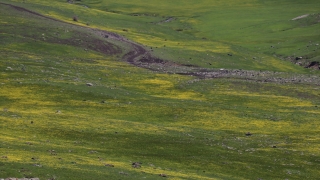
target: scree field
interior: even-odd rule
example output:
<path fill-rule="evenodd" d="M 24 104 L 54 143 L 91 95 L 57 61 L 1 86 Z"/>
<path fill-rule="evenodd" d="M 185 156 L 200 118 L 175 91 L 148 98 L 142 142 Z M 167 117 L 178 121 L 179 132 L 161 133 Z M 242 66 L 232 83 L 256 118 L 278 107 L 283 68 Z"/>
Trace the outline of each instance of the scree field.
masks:
<path fill-rule="evenodd" d="M 0 178 L 37 178 L 41 180 L 134 179 L 158 179 L 231 180 L 320 179 L 320 0 L 166 0 L 116 0 L 0 0 Z"/>

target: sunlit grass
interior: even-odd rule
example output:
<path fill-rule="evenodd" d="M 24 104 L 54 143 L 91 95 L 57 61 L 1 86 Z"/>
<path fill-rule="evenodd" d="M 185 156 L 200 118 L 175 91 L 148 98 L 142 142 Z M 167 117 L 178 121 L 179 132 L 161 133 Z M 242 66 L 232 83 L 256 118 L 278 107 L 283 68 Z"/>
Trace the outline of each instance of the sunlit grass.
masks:
<path fill-rule="evenodd" d="M 167 174 L 169 179 L 313 179 L 319 178 L 318 166 L 319 148 L 319 88 L 315 85 L 267 83 L 233 79 L 199 79 L 195 77 L 161 73 L 139 68 L 120 60 L 120 56 L 106 56 L 94 51 L 86 51 L 78 47 L 42 41 L 36 41 L 22 31 L 13 38 L 9 37 L 16 29 L 8 27 L 2 35 L 6 36 L 5 46 L 1 46 L 0 73 L 0 177 L 31 177 L 66 179 L 162 179 L 158 174 Z M 189 58 L 199 56 L 214 58 L 215 63 L 204 58 L 203 62 L 211 62 L 218 67 L 236 62 L 232 59 L 235 55 L 240 57 L 241 67 L 286 71 L 305 72 L 297 67 L 283 62 L 269 54 L 253 61 L 251 56 L 260 54 L 249 50 L 245 51 L 229 42 L 218 40 L 199 40 L 205 33 L 198 32 L 199 37 L 194 38 L 180 32 L 166 34 L 164 26 L 148 34 L 138 33 L 138 23 L 166 19 L 162 15 L 170 10 L 178 10 L 175 15 L 184 15 L 184 10 L 168 1 L 155 6 L 155 2 L 145 6 L 150 8 L 131 6 L 132 2 L 126 1 L 110 6 L 121 13 L 114 13 L 93 8 L 94 4 L 89 8 L 68 4 L 64 1 L 26 1 L 24 6 L 62 20 L 83 25 L 87 22 L 93 27 L 120 32 L 133 39 L 158 51 L 170 52 L 175 51 L 171 57 L 181 57 L 178 62 L 197 61 Z M 218 1 L 214 3 L 207 1 L 198 2 L 188 1 L 184 6 L 190 11 L 195 8 L 205 11 L 210 7 L 248 7 L 256 8 L 256 1 L 233 2 Z M 158 9 L 157 15 L 133 21 L 128 25 L 114 23 L 118 18 L 126 22 L 136 17 L 126 15 L 129 8 L 134 14 Z M 181 22 L 195 26 L 204 26 L 200 18 L 190 18 L 184 17 Z M 25 17 L 14 14 L 20 18 L 11 20 L 21 27 L 23 23 L 38 22 L 30 16 L 27 21 Z M 65 39 L 72 36 L 74 32 L 59 31 Z M 114 22 L 109 25 L 98 18 L 108 17 Z M 141 168 L 132 168 L 132 162 L 142 162 Z M 45 34 L 57 33 L 54 28 L 47 28 Z M 79 15 L 79 22 L 72 22 L 73 15 Z M 219 58 L 219 53 L 230 59 Z M 128 28 L 128 34 L 121 29 Z M 58 22 L 54 22 L 56 26 L 61 27 Z M 111 163 L 114 167 L 104 166 Z M 21 5 L 19 1 L 10 1 Z M 96 17 L 96 21 L 87 21 Z M 245 56 L 251 61 L 244 61 Z M 2 18 L 1 24 L 7 21 Z M 90 82 L 94 86 L 86 86 Z M 232 53 L 232 57 L 225 54 Z M 249 132 L 253 134 L 245 136 Z M 199 53 L 191 56 L 195 52 Z"/>
<path fill-rule="evenodd" d="M 171 61 L 177 61 L 187 64 L 194 64 L 204 67 L 262 70 L 269 70 L 303 73 L 301 68 L 289 62 L 283 62 L 278 57 L 283 56 L 301 56 L 308 55 L 310 51 L 296 51 L 302 48 L 302 44 L 308 44 L 311 39 L 316 43 L 320 40 L 315 35 L 317 25 L 300 28 L 297 23 L 288 21 L 302 13 L 317 13 L 316 6 L 318 1 L 311 1 L 302 5 L 298 2 L 293 3 L 283 2 L 279 4 L 275 2 L 250 1 L 242 2 L 231 1 L 225 2 L 204 0 L 200 3 L 191 1 L 182 3 L 176 2 L 167 2 L 158 3 L 153 1 L 146 4 L 142 1 L 134 2 L 111 2 L 107 0 L 98 2 L 82 1 L 74 4 L 58 1 L 49 2 L 35 0 L 22 4 L 41 13 L 67 22 L 120 33 L 128 38 L 146 46 L 162 48 L 154 51 L 158 55 L 164 55 Z M 175 18 L 172 22 L 160 23 L 169 17 Z M 74 15 L 79 15 L 79 21 L 75 23 L 72 19 Z M 310 34 L 310 38 L 302 36 L 301 34 Z M 211 52 L 209 58 L 202 55 Z M 231 53 L 234 57 L 227 57 Z M 183 31 L 177 32 L 177 28 Z M 297 39 L 293 43 L 291 39 Z M 311 56 L 317 57 L 317 53 Z M 18 3 L 20 1 L 9 1 Z M 253 56 L 257 60 L 252 60 Z"/>

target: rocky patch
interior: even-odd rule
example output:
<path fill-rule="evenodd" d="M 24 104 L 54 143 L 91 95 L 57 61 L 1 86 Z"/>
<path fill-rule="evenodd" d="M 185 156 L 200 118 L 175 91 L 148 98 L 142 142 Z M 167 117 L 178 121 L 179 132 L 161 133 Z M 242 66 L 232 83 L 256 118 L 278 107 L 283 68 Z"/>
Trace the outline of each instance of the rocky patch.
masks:
<path fill-rule="evenodd" d="M 310 68 L 319 70 L 320 68 L 319 66 L 320 64 L 318 61 L 314 61 L 310 62 L 307 66 L 304 67 L 306 68 Z"/>

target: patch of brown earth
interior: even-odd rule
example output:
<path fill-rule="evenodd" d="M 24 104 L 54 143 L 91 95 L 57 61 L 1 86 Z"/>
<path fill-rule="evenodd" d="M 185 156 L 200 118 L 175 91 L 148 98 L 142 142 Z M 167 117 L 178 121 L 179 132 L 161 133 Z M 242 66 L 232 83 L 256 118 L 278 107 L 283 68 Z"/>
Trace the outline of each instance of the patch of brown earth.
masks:
<path fill-rule="evenodd" d="M 316 61 L 314 61 L 310 62 L 307 66 L 304 67 L 306 68 L 310 68 L 319 70 L 320 69 L 319 65 L 320 67 L 320 63 Z"/>

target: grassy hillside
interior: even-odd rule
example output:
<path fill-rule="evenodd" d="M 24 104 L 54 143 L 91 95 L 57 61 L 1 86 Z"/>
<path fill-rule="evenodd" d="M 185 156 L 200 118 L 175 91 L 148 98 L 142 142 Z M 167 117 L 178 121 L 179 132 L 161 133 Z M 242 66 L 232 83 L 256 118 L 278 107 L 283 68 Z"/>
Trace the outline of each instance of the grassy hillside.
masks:
<path fill-rule="evenodd" d="M 288 57 L 302 56 L 301 61 L 319 61 L 319 36 L 318 1 L 286 1 L 218 1 L 144 1 L 76 1 L 72 4 L 62 1 L 48 1 L 26 0 L 12 1 L 0 0 L 0 2 L 15 5 L 40 14 L 36 14 L 11 6 L 0 4 L 0 178 L 13 177 L 38 177 L 43 179 L 210 179 L 316 179 L 320 176 L 319 131 L 320 103 L 319 84 L 260 82 L 238 77 L 202 79 L 140 68 L 127 63 L 123 57 L 133 47 L 127 42 L 101 36 L 94 28 L 119 33 L 145 47 L 154 55 L 163 59 L 182 64 L 191 64 L 207 68 L 239 69 L 274 72 L 274 76 L 290 76 L 294 74 L 310 78 L 315 81 L 319 80 L 319 71 L 304 68 L 291 62 Z M 291 19 L 309 13 L 308 17 L 296 20 Z M 141 165 L 133 167 L 134 161 Z M 78 21 L 72 21 L 76 15 Z M 158 176 L 164 173 L 167 177 Z"/>
<path fill-rule="evenodd" d="M 187 64 L 194 64 L 202 67 L 282 71 L 291 72 L 303 72 L 301 68 L 288 62 L 296 57 L 303 57 L 302 62 L 304 66 L 307 62 L 315 60 L 319 61 L 319 47 L 320 39 L 318 31 L 320 18 L 319 19 L 318 1 L 284 1 L 280 3 L 276 1 L 241 1 L 210 1 L 206 0 L 198 1 L 163 1 L 159 3 L 155 1 L 99 1 L 74 1 L 73 5 L 63 0 L 50 2 L 33 0 L 34 1 L 26 1 L 23 5 L 43 14 L 70 22 L 76 14 L 79 18 L 79 23 L 120 33 L 137 42 L 153 48 L 159 56 L 164 57 L 170 60 Z M 291 19 L 309 13 L 308 17 L 296 20 Z M 280 62 L 279 58 L 288 60 Z M 14 1 L 11 3 L 17 3 L 22 1 Z"/>

